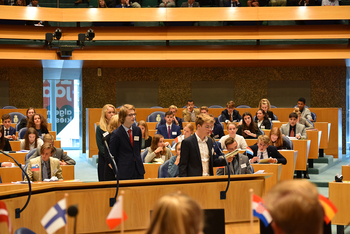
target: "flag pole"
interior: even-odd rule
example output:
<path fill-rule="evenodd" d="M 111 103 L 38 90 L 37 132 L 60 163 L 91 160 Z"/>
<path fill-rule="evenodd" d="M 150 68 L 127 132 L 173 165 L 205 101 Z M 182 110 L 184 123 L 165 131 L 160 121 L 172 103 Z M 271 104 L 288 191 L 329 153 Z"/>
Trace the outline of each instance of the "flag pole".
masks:
<path fill-rule="evenodd" d="M 120 210 L 122 210 L 121 221 L 121 234 L 124 234 L 124 210 L 123 206 L 124 200 L 124 190 L 121 190 L 120 193 L 121 196 L 122 194 L 123 198 L 121 204 L 122 209 Z"/>
<path fill-rule="evenodd" d="M 65 196 L 66 210 L 66 215 L 65 213 L 66 218 L 65 233 L 66 234 L 70 233 L 68 231 L 68 217 L 67 213 L 68 207 L 67 200 L 68 202 L 68 193 L 65 193 L 64 196 Z"/>
<path fill-rule="evenodd" d="M 252 188 L 250 190 L 249 188 L 250 198 L 250 233 L 253 234 L 253 204 L 252 206 L 253 200 L 253 192 L 254 192 Z"/>

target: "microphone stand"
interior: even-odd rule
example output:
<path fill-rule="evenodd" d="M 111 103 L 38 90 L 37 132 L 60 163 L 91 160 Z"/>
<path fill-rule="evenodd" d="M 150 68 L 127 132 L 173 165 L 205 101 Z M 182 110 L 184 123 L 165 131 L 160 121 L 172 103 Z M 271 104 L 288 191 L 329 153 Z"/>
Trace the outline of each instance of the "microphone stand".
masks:
<path fill-rule="evenodd" d="M 104 136 L 104 142 L 113 165 L 112 167 L 114 172 L 116 176 L 117 182 L 116 193 L 114 197 L 112 198 L 110 198 L 110 207 L 113 207 L 114 203 L 115 204 L 119 189 L 119 180 L 118 169 L 114 159 L 114 157 L 111 153 L 106 140 Z"/>
<path fill-rule="evenodd" d="M 220 200 L 225 200 L 226 198 L 226 194 L 229 188 L 230 182 L 230 173 L 229 164 L 226 158 L 224 153 L 223 153 L 221 149 L 214 138 L 214 135 L 212 134 L 211 133 L 210 137 L 214 142 L 214 143 L 217 147 L 219 150 L 224 156 L 223 156 L 225 160 L 227 165 L 228 177 L 228 181 L 227 186 L 225 191 L 220 191 Z"/>
<path fill-rule="evenodd" d="M 26 202 L 22 209 L 18 208 L 15 209 L 15 219 L 20 218 L 20 213 L 24 211 L 24 210 L 27 206 L 29 203 L 31 196 L 32 191 L 31 186 L 31 182 L 28 175 L 23 169 L 21 165 L 21 164 L 18 163 L 13 157 L 1 150 L 0 149 L 0 153 L 1 153 L 11 158 L 22 171 L 25 175 L 27 179 L 29 188 L 28 197 Z"/>

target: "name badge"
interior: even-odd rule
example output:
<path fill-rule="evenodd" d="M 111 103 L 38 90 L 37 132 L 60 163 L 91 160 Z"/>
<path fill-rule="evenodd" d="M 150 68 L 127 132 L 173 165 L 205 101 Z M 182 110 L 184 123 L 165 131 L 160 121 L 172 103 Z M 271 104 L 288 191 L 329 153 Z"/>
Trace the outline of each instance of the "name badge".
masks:
<path fill-rule="evenodd" d="M 139 141 L 139 136 L 134 136 L 134 141 Z"/>
<path fill-rule="evenodd" d="M 261 129 L 265 129 L 265 126 L 261 126 Z"/>
<path fill-rule="evenodd" d="M 172 132 L 172 135 L 177 135 L 177 132 Z"/>
<path fill-rule="evenodd" d="M 241 168 L 246 168 L 246 166 L 247 168 L 246 163 L 242 164 L 241 163 Z"/>
<path fill-rule="evenodd" d="M 53 173 L 54 174 L 56 174 L 57 170 L 57 168 L 56 168 Z"/>

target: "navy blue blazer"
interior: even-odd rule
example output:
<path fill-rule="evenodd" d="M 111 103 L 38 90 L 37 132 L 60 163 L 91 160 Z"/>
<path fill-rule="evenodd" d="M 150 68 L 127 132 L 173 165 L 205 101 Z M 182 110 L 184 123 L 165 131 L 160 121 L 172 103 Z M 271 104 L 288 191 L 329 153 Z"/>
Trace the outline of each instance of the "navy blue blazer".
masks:
<path fill-rule="evenodd" d="M 193 135 L 183 140 L 181 144 L 181 154 L 179 166 L 179 176 L 182 177 L 198 176 L 202 176 L 203 172 L 202 163 L 200 152 L 196 135 L 194 133 Z M 209 156 L 210 160 L 209 161 L 209 174 L 213 176 L 213 167 L 224 166 L 227 164 L 224 158 L 218 158 L 212 154 L 213 146 L 213 142 L 211 138 L 208 138 L 207 144 L 208 146 Z"/>
<path fill-rule="evenodd" d="M 230 115 L 229 117 L 228 110 L 226 109 L 222 111 L 221 116 L 221 121 L 224 122 L 227 120 L 230 120 Z M 237 110 L 233 110 L 233 120 L 236 120 L 237 122 L 241 121 L 242 117 L 241 116 Z"/>
<path fill-rule="evenodd" d="M 179 124 L 178 126 L 179 126 L 182 131 L 183 129 L 182 119 L 178 117 L 176 117 L 177 120 Z M 163 117 L 159 123 L 158 127 L 161 125 L 166 125 L 166 121 Z M 175 121 L 171 122 L 174 124 L 175 124 Z"/>
<path fill-rule="evenodd" d="M 219 139 L 224 136 L 225 136 L 223 128 L 221 124 L 216 122 L 214 123 L 214 127 L 213 131 L 214 137 L 215 139 Z"/>
<path fill-rule="evenodd" d="M 14 128 L 11 126 L 10 125 L 9 131 L 9 135 L 12 135 L 10 136 L 15 135 L 16 135 L 16 131 L 15 128 Z M 3 124 L 4 131 L 4 135 L 6 135 L 6 131 L 4 126 Z"/>
<path fill-rule="evenodd" d="M 116 4 L 116 8 L 123 8 L 121 4 L 117 5 Z M 124 8 L 132 8 L 132 6 L 130 4 L 129 6 L 125 6 Z"/>
<path fill-rule="evenodd" d="M 115 157 L 115 161 L 118 168 L 119 176 L 120 180 L 135 179 L 143 179 L 145 171 L 141 157 L 140 153 L 141 151 L 142 137 L 142 133 L 140 128 L 136 126 L 132 126 L 133 143 L 133 147 L 132 147 L 129 136 L 122 125 L 112 132 L 109 144 L 111 153 Z M 142 178 L 132 178 L 136 171 L 140 174 Z"/>
<path fill-rule="evenodd" d="M 181 131 L 180 127 L 174 124 L 172 124 L 171 127 L 170 138 L 169 138 L 168 134 L 167 127 L 166 125 L 162 125 L 158 126 L 158 130 L 157 130 L 156 134 L 160 134 L 164 136 L 164 139 L 175 139 L 178 136 L 182 134 Z"/>
<path fill-rule="evenodd" d="M 284 166 L 287 162 L 287 161 L 285 157 L 279 153 L 276 147 L 271 145 L 269 145 L 267 149 L 268 155 L 268 156 L 272 158 L 276 158 L 278 162 L 278 163 L 282 163 Z M 254 156 L 248 155 L 247 155 L 249 158 L 250 159 L 257 156 L 258 148 L 259 147 L 255 144 L 256 145 L 249 146 L 252 150 L 254 152 Z"/>

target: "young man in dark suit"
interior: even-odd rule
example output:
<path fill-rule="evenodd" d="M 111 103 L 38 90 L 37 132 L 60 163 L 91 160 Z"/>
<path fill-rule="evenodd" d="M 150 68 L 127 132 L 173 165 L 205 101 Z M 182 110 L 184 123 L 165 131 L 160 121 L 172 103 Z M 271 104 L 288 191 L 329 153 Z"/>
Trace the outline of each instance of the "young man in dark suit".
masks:
<path fill-rule="evenodd" d="M 174 117 L 172 123 L 180 127 L 181 130 L 183 130 L 183 128 L 182 119 L 178 117 L 176 117 L 177 111 L 177 107 L 175 105 L 171 105 L 169 108 L 169 112 L 170 111 L 173 113 Z M 161 119 L 160 123 L 159 121 L 159 125 L 158 128 L 161 125 L 166 125 L 166 121 L 165 119 Z"/>
<path fill-rule="evenodd" d="M 249 146 L 255 154 L 253 156 L 249 156 L 251 165 L 253 163 L 258 163 L 260 159 L 269 159 L 269 163 L 282 163 L 284 166 L 287 162 L 286 158 L 278 152 L 277 148 L 275 146 L 269 145 L 270 141 L 269 137 L 265 135 L 260 135 L 258 138 L 257 144 L 252 146 Z"/>
<path fill-rule="evenodd" d="M 4 129 L 4 137 L 10 140 L 15 140 L 16 138 L 16 130 L 11 125 L 11 116 L 9 114 L 6 114 L 2 115 L 2 121 Z"/>
<path fill-rule="evenodd" d="M 164 138 L 165 139 L 174 139 L 182 134 L 181 131 L 180 127 L 174 124 L 173 123 L 174 116 L 172 111 L 167 111 L 165 115 L 166 124 L 165 125 L 161 125 L 159 126 L 156 134 L 161 134 Z"/>
<path fill-rule="evenodd" d="M 208 137 L 210 133 L 214 120 L 208 115 L 204 114 L 201 114 L 196 117 L 195 123 L 198 130 L 193 135 L 183 140 L 181 144 L 181 150 L 179 168 L 179 177 L 200 176 L 206 176 L 213 175 L 213 167 L 224 166 L 227 164 L 224 158 L 218 158 L 213 155 L 214 152 L 212 139 Z M 233 160 L 233 156 L 226 161 L 230 162 Z"/>
<path fill-rule="evenodd" d="M 226 109 L 221 113 L 221 121 L 226 123 L 231 122 L 237 122 L 241 121 L 242 117 L 241 116 L 237 110 L 235 110 L 235 103 L 233 101 L 229 101 L 226 105 Z"/>
<path fill-rule="evenodd" d="M 119 116 L 119 120 L 122 125 L 112 132 L 110 142 L 110 149 L 111 153 L 115 158 L 116 164 L 118 168 L 119 174 L 119 179 L 123 180 L 136 179 L 143 179 L 145 172 L 140 153 L 141 151 L 142 138 L 142 134 L 141 129 L 133 124 L 136 116 L 134 106 L 129 104 L 124 104 L 120 109 Z"/>

